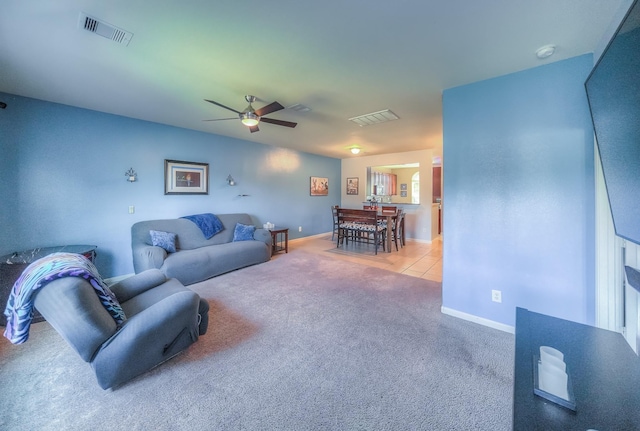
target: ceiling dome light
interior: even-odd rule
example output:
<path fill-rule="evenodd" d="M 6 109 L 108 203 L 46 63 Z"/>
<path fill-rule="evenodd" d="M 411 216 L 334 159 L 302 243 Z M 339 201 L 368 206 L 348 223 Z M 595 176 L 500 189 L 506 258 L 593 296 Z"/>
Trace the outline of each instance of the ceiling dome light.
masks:
<path fill-rule="evenodd" d="M 260 118 L 259 116 L 252 112 L 246 112 L 242 114 L 241 115 L 241 121 L 245 126 L 252 127 L 258 125 Z"/>
<path fill-rule="evenodd" d="M 353 147 L 349 150 L 353 153 L 352 154 L 356 155 L 354 154 L 359 154 L 360 150 L 361 149 L 357 147 Z"/>
<path fill-rule="evenodd" d="M 549 57 L 554 54 L 556 47 L 555 45 L 546 45 L 542 47 L 541 47 L 536 51 L 536 55 L 538 59 L 544 59 Z"/>

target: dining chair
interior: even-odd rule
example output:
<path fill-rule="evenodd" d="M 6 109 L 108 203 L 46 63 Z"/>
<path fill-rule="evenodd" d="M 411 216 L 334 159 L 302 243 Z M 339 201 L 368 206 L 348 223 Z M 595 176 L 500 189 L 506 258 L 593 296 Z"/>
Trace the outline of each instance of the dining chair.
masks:
<path fill-rule="evenodd" d="M 335 205 L 331 207 L 332 212 L 333 222 L 332 241 L 333 241 L 335 236 L 338 232 L 339 227 L 338 216 L 338 211 L 339 205 Z"/>
<path fill-rule="evenodd" d="M 348 244 L 349 239 L 355 242 L 369 243 L 375 245 L 375 253 L 376 255 L 381 244 L 384 252 L 386 250 L 384 239 L 386 234 L 387 228 L 377 223 L 378 216 L 376 211 L 372 210 L 362 210 L 338 208 L 338 215 L 339 225 L 337 247 L 344 243 Z"/>
<path fill-rule="evenodd" d="M 395 212 L 397 211 L 397 207 L 395 206 L 381 206 L 381 210 L 383 213 L 386 212 Z"/>
<path fill-rule="evenodd" d="M 391 225 L 387 226 L 387 221 L 378 221 L 382 224 L 387 228 L 387 234 L 391 236 L 391 241 L 396 245 L 396 251 L 398 251 L 398 235 L 401 224 L 401 219 L 404 212 L 401 208 L 394 212 L 395 216 L 392 220 Z M 387 210 L 387 214 L 391 214 L 391 211 Z M 384 211 L 382 213 L 384 216 Z"/>
<path fill-rule="evenodd" d="M 403 237 L 404 221 L 405 212 L 400 208 L 397 212 L 397 216 L 395 220 L 393 225 L 392 232 L 393 237 L 392 239 L 395 245 L 397 252 L 398 250 L 398 244 L 399 242 L 402 248 L 404 245 Z"/>

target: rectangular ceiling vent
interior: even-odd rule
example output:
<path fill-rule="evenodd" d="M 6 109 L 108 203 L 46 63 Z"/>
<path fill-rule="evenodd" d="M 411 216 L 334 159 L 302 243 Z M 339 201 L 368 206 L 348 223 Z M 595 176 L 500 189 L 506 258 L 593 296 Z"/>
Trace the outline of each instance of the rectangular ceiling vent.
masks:
<path fill-rule="evenodd" d="M 287 107 L 287 109 L 288 109 L 299 112 L 307 112 L 311 111 L 311 107 L 310 109 L 308 106 L 298 103 Z"/>
<path fill-rule="evenodd" d="M 400 118 L 394 113 L 390 109 L 380 111 L 355 117 L 349 118 L 349 120 L 361 126 L 361 127 L 396 120 Z"/>
<path fill-rule="evenodd" d="M 90 16 L 81 11 L 78 24 L 79 28 L 83 29 L 121 44 L 127 46 L 133 36 L 133 33 L 127 31 L 116 27 L 98 19 Z"/>

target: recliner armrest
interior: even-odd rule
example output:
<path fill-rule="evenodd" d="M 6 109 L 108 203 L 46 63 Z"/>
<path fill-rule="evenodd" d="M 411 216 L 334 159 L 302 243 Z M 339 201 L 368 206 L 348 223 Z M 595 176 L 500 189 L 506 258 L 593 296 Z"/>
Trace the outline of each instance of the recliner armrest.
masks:
<path fill-rule="evenodd" d="M 118 300 L 122 303 L 140 294 L 165 282 L 167 279 L 164 273 L 158 269 L 150 269 L 125 279 L 109 287 L 111 291 L 115 294 Z"/>
<path fill-rule="evenodd" d="M 183 350 L 198 339 L 198 321 L 199 296 L 194 292 L 186 289 L 163 299 L 129 318 L 116 334 L 104 343 L 91 362 L 100 386 L 104 389 L 123 383 L 168 359 Z"/>

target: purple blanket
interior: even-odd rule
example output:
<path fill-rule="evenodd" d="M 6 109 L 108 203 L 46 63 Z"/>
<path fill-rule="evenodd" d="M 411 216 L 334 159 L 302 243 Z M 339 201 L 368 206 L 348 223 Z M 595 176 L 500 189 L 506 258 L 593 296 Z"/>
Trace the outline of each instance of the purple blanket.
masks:
<path fill-rule="evenodd" d="M 33 304 L 37 290 L 41 288 L 50 282 L 60 278 L 72 276 L 84 278 L 92 285 L 102 304 L 112 316 L 119 326 L 127 318 L 115 296 L 103 281 L 94 265 L 88 259 L 81 255 L 72 253 L 54 253 L 35 261 L 29 265 L 15 283 L 10 294 L 4 313 L 7 321 L 4 336 L 15 345 L 23 343 L 28 340 L 30 326 L 33 316 Z"/>

